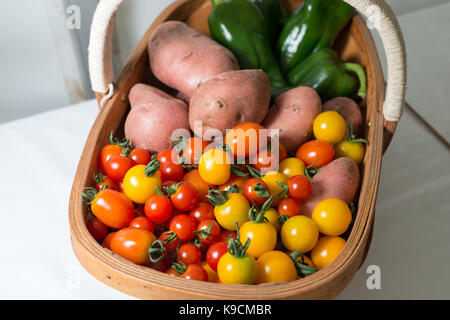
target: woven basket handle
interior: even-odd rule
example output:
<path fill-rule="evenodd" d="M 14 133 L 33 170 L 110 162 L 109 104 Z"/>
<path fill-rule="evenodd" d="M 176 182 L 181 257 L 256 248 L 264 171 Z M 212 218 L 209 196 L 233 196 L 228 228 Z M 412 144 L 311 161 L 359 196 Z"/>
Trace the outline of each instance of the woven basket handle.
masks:
<path fill-rule="evenodd" d="M 385 120 L 390 121 L 398 121 L 401 116 L 404 103 L 406 84 L 406 52 L 403 37 L 397 20 L 390 6 L 383 0 L 344 0 L 362 13 L 372 23 L 379 33 L 383 43 L 387 58 L 387 63 L 388 67 L 386 97 L 383 108 Z M 100 105 L 102 107 L 113 94 L 113 81 L 114 79 L 112 65 L 112 29 L 115 13 L 120 5 L 125 0 L 100 0 L 94 15 L 91 29 L 89 49 L 89 69 L 92 86 L 93 91 L 103 95 Z"/>

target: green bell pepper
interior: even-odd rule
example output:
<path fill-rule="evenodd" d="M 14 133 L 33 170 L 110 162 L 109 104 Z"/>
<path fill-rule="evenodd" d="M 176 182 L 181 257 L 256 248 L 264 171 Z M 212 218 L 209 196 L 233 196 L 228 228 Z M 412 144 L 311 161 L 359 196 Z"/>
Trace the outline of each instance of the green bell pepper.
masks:
<path fill-rule="evenodd" d="M 247 0 L 258 6 L 258 7 L 263 15 L 266 22 L 268 34 L 272 49 L 275 48 L 279 35 L 281 31 L 282 27 L 286 21 L 287 17 L 286 12 L 280 0 Z"/>
<path fill-rule="evenodd" d="M 214 39 L 232 51 L 238 60 L 242 69 L 261 69 L 268 74 L 272 88 L 282 88 L 288 85 L 282 74 L 271 48 L 269 37 L 265 20 L 263 15 L 259 8 L 253 3 L 247 0 L 212 0 L 214 7 L 208 19 L 209 28 Z"/>
<path fill-rule="evenodd" d="M 276 49 L 276 56 L 283 72 L 287 73 L 309 56 L 312 53 L 322 48 L 331 47 L 335 39 L 340 32 L 350 20 L 354 12 L 354 8 L 348 4 L 341 0 L 305 0 L 303 4 L 296 9 L 289 18 L 281 32 Z"/>
<path fill-rule="evenodd" d="M 288 74 L 287 78 L 291 85 L 296 86 L 307 86 L 311 87 L 317 91 L 324 102 L 333 98 L 342 96 L 352 98 L 360 97 L 365 100 L 366 94 L 366 77 L 365 72 L 362 66 L 356 63 L 346 63 L 340 60 L 336 52 L 327 48 L 319 50 L 312 54 L 296 67 Z M 349 72 L 355 73 L 358 79 L 357 81 Z"/>

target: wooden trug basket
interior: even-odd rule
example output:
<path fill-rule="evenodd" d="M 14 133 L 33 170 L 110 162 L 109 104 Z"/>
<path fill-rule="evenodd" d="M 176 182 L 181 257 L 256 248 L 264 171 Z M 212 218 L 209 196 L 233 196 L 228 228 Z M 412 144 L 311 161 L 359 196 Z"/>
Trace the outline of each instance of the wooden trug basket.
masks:
<path fill-rule="evenodd" d="M 383 117 L 383 103 L 385 99 L 385 82 L 374 42 L 363 18 L 358 13 L 336 42 L 335 47 L 343 59 L 360 63 L 366 69 L 368 84 L 368 93 L 366 101 L 361 106 L 365 119 L 365 137 L 370 141 L 361 168 L 361 183 L 359 199 L 357 206 L 357 216 L 343 252 L 333 263 L 315 274 L 293 282 L 255 285 L 227 285 L 187 280 L 170 276 L 152 269 L 137 265 L 117 255 L 98 244 L 89 233 L 85 225 L 87 207 L 81 203 L 81 195 L 83 188 L 94 185 L 93 176 L 98 169 L 98 156 L 102 147 L 109 142 L 109 136 L 112 130 L 120 136 L 123 132 L 123 123 L 129 109 L 128 94 L 133 85 L 143 81 L 156 86 L 162 86 L 150 72 L 147 48 L 148 39 L 157 25 L 168 20 L 177 20 L 184 21 L 196 29 L 209 35 L 207 18 L 212 8 L 210 0 L 178 0 L 163 11 L 150 27 L 131 55 L 114 85 L 114 94 L 105 95 L 107 91 L 94 88 L 99 104 L 103 105 L 87 139 L 77 170 L 72 189 L 69 207 L 69 216 L 72 246 L 76 256 L 85 269 L 96 278 L 110 286 L 133 296 L 147 299 L 332 299 L 344 289 L 363 262 L 369 247 L 375 212 L 374 212 L 380 174 L 382 155 L 388 145 L 396 126 L 397 121 L 385 121 Z M 290 13 L 300 4 L 302 0 L 284 0 L 285 6 Z M 116 9 L 123 0 L 101 0 L 100 6 L 107 1 L 116 2 Z M 348 0 L 352 4 L 361 0 Z M 403 44 L 400 32 L 400 44 Z M 112 25 L 111 19 L 109 29 Z"/>

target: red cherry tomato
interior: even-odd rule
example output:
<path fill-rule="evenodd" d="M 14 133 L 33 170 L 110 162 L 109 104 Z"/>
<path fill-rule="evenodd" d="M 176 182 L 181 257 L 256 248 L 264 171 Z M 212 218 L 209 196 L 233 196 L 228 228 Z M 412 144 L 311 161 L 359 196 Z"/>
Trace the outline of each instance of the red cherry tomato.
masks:
<path fill-rule="evenodd" d="M 200 249 L 193 244 L 189 243 L 186 243 L 181 246 L 178 251 L 177 256 L 178 260 L 182 262 L 187 266 L 191 264 L 200 264 L 202 256 Z"/>
<path fill-rule="evenodd" d="M 169 161 L 162 164 L 161 165 L 159 170 L 160 170 L 161 177 L 162 181 L 168 181 L 166 180 L 178 182 L 182 180 L 184 175 L 184 171 L 183 167 L 179 164 Z"/>
<path fill-rule="evenodd" d="M 173 217 L 170 223 L 170 230 L 176 233 L 180 241 L 185 242 L 191 240 L 195 237 L 195 232 L 197 225 L 196 220 L 192 217 L 188 215 L 184 214 L 180 214 L 174 217 Z"/>
<path fill-rule="evenodd" d="M 196 233 L 198 238 L 201 242 L 202 244 L 209 245 L 217 241 L 221 231 L 219 224 L 213 219 L 209 220 L 204 220 L 199 223 L 197 227 Z"/>
<path fill-rule="evenodd" d="M 155 194 L 148 199 L 145 204 L 145 214 L 150 221 L 157 223 L 162 223 L 169 220 L 172 217 L 173 209 L 171 201 L 166 197 L 162 195 Z"/>
<path fill-rule="evenodd" d="M 163 272 L 166 270 L 170 262 L 168 258 L 166 257 L 163 258 L 156 263 L 150 262 L 148 265 L 149 267 L 158 271 Z"/>
<path fill-rule="evenodd" d="M 170 162 L 178 163 L 179 155 L 175 150 L 171 149 L 164 149 L 158 153 L 156 158 L 160 161 L 161 165 L 165 163 Z"/>
<path fill-rule="evenodd" d="M 183 182 L 178 185 L 176 192 L 170 196 L 173 206 L 177 209 L 181 211 L 189 211 L 193 209 L 197 204 L 199 200 L 199 194 L 196 188 L 191 184 L 187 182 Z"/>
<path fill-rule="evenodd" d="M 335 152 L 333 146 L 329 142 L 316 140 L 312 140 L 305 143 L 297 150 L 296 155 L 297 158 L 303 161 L 306 166 L 310 166 L 314 168 L 319 168 L 327 164 L 333 160 Z"/>
<path fill-rule="evenodd" d="M 285 215 L 289 217 L 289 218 L 301 214 L 301 207 L 299 203 L 294 199 L 290 198 L 287 198 L 282 200 L 278 206 L 278 214 L 281 215 Z"/>
<path fill-rule="evenodd" d="M 220 258 L 228 251 L 227 246 L 227 242 L 222 241 L 213 244 L 210 246 L 206 254 L 206 260 L 209 266 L 215 271 L 217 271 L 217 265 Z"/>
<path fill-rule="evenodd" d="M 182 274 L 179 276 L 182 278 L 192 280 L 204 281 L 208 281 L 208 275 L 205 269 L 198 264 L 190 264 L 189 266 L 188 264 L 186 271 Z"/>
<path fill-rule="evenodd" d="M 120 156 L 122 152 L 122 147 L 118 145 L 113 144 L 109 144 L 105 146 L 104 146 L 101 151 L 99 157 L 99 166 L 101 170 L 101 171 L 106 172 L 106 169 L 105 171 L 107 161 L 109 160 L 111 156 Z"/>
<path fill-rule="evenodd" d="M 117 185 L 115 181 L 109 177 L 104 175 L 100 173 L 94 175 L 94 179 L 96 183 L 96 188 L 97 190 L 106 189 L 111 189 L 115 190 L 117 189 Z"/>
<path fill-rule="evenodd" d="M 289 194 L 290 197 L 301 201 L 305 200 L 309 198 L 312 192 L 312 183 L 306 176 L 300 175 L 299 175 L 289 178 L 287 184 L 288 184 Z"/>
<path fill-rule="evenodd" d="M 259 206 L 263 205 L 266 200 L 270 197 L 269 189 L 266 183 L 262 179 L 256 178 L 251 178 L 245 182 L 243 189 L 243 194 L 249 202 L 251 204 L 255 204 Z"/>
<path fill-rule="evenodd" d="M 147 151 L 147 150 L 140 148 L 134 148 L 128 155 L 128 157 L 132 160 L 134 165 L 146 165 L 150 162 L 151 158 L 150 154 Z"/>
<path fill-rule="evenodd" d="M 137 217 L 143 217 L 147 216 L 145 214 L 145 205 L 139 204 L 135 209 L 135 213 Z"/>
<path fill-rule="evenodd" d="M 137 228 L 139 229 L 143 229 L 151 232 L 154 233 L 154 227 L 152 222 L 146 217 L 138 216 L 140 217 L 135 217 L 130 223 L 129 227 Z"/>
<path fill-rule="evenodd" d="M 107 175 L 111 178 L 115 180 L 123 180 L 124 177 L 127 171 L 132 167 L 133 167 L 133 163 L 132 160 L 127 157 L 118 155 L 120 156 L 111 156 L 107 162 L 105 168 Z"/>
<path fill-rule="evenodd" d="M 108 233 L 108 227 L 96 217 L 92 217 L 86 222 L 86 226 L 89 232 L 93 237 L 96 241 L 101 241 L 105 238 Z"/>
<path fill-rule="evenodd" d="M 222 241 L 228 243 L 229 238 L 232 237 L 234 239 L 238 238 L 236 232 L 227 230 L 223 230 L 220 234 L 218 241 Z"/>
<path fill-rule="evenodd" d="M 189 215 L 195 218 L 198 223 L 199 223 L 204 220 L 208 220 L 215 219 L 214 212 L 214 208 L 210 203 L 202 201 L 201 201 L 190 211 Z"/>

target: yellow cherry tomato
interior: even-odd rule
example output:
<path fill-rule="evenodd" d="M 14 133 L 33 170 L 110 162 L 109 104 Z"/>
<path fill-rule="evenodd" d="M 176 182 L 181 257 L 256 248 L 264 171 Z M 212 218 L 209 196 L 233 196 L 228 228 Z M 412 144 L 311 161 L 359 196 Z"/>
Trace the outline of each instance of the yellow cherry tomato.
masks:
<path fill-rule="evenodd" d="M 241 226 L 239 230 L 240 237 L 243 244 L 250 238 L 250 244 L 247 250 L 248 253 L 254 257 L 257 258 L 263 254 L 274 249 L 276 245 L 277 241 L 277 233 L 275 227 L 269 222 L 258 222 L 248 221 Z"/>
<path fill-rule="evenodd" d="M 311 258 L 316 268 L 320 270 L 324 268 L 337 258 L 342 251 L 346 243 L 345 239 L 335 236 L 325 236 L 320 238 L 316 245 L 313 249 L 311 253 Z"/>
<path fill-rule="evenodd" d="M 335 158 L 346 157 L 353 159 L 357 164 L 361 163 L 364 157 L 365 149 L 363 143 L 359 142 L 353 142 L 346 140 L 339 143 L 335 146 Z"/>
<path fill-rule="evenodd" d="M 342 234 L 346 232 L 350 224 L 352 219 L 352 215 L 347 203 L 339 199 L 333 198 L 329 198 L 319 202 L 314 209 L 312 214 L 312 218 L 316 223 L 318 227 L 320 232 L 325 235 L 332 236 L 337 236 Z"/>
<path fill-rule="evenodd" d="M 346 123 L 344 119 L 338 112 L 334 111 L 325 111 L 320 114 L 314 119 L 313 126 L 313 133 L 317 140 L 326 141 L 332 144 L 335 144 L 340 142 L 344 139 L 346 130 Z"/>
<path fill-rule="evenodd" d="M 277 233 L 279 232 L 280 226 L 278 220 L 278 213 L 274 208 L 270 208 L 266 210 L 264 215 L 265 219 L 273 225 Z"/>
<path fill-rule="evenodd" d="M 235 222 L 237 222 L 239 227 L 244 223 L 249 220 L 248 215 L 249 209 L 250 211 L 250 206 L 246 198 L 240 193 L 232 193 L 227 195 L 228 199 L 225 203 L 215 206 L 214 210 L 214 214 L 216 219 L 220 226 L 227 230 L 234 231 L 236 230 L 236 226 Z"/>
<path fill-rule="evenodd" d="M 230 177 L 231 171 L 231 167 L 232 159 L 226 151 L 219 149 L 212 149 L 207 151 L 202 155 L 198 168 L 200 176 L 204 181 L 210 184 L 215 185 L 221 185 L 227 182 Z"/>
<path fill-rule="evenodd" d="M 289 256 L 285 253 L 281 251 L 270 251 L 265 253 L 258 258 L 256 262 L 258 269 L 258 274 L 257 278 L 256 283 L 269 283 L 278 282 L 293 281 L 297 279 L 297 274 L 295 266 L 293 262 Z"/>
<path fill-rule="evenodd" d="M 127 171 L 123 180 L 123 191 L 128 198 L 134 202 L 140 204 L 144 204 L 155 192 L 155 186 L 161 189 L 161 178 L 157 172 L 149 176 L 146 173 L 146 165 L 136 165 Z"/>
<path fill-rule="evenodd" d="M 299 251 L 303 253 L 311 250 L 316 244 L 319 236 L 319 232 L 318 228 L 316 224 L 311 218 L 301 215 L 297 215 L 288 219 L 282 226 L 280 231 L 282 243 L 284 247 L 291 251 Z"/>
<path fill-rule="evenodd" d="M 304 175 L 305 166 L 303 162 L 299 159 L 294 157 L 292 158 L 288 158 L 282 161 L 279 166 L 279 172 L 280 172 L 286 176 L 287 178 L 291 178 L 293 176 L 300 175 Z"/>
<path fill-rule="evenodd" d="M 287 183 L 288 178 L 283 174 L 281 172 L 271 171 L 265 175 L 262 179 L 266 184 L 268 186 L 270 195 L 271 195 L 273 200 L 272 205 L 274 207 L 278 206 L 279 202 L 283 199 L 279 196 L 283 189 L 278 183 Z"/>
<path fill-rule="evenodd" d="M 212 282 L 214 283 L 217 281 L 218 277 L 218 276 L 217 272 L 212 269 L 206 261 L 202 261 L 200 265 L 204 268 L 208 275 L 208 282 Z"/>
<path fill-rule="evenodd" d="M 221 283 L 226 284 L 252 284 L 256 281 L 257 273 L 257 266 L 255 260 L 250 254 L 246 253 L 241 257 L 237 257 L 233 256 L 229 251 L 220 258 L 218 263 L 217 270 L 218 276 Z"/>

